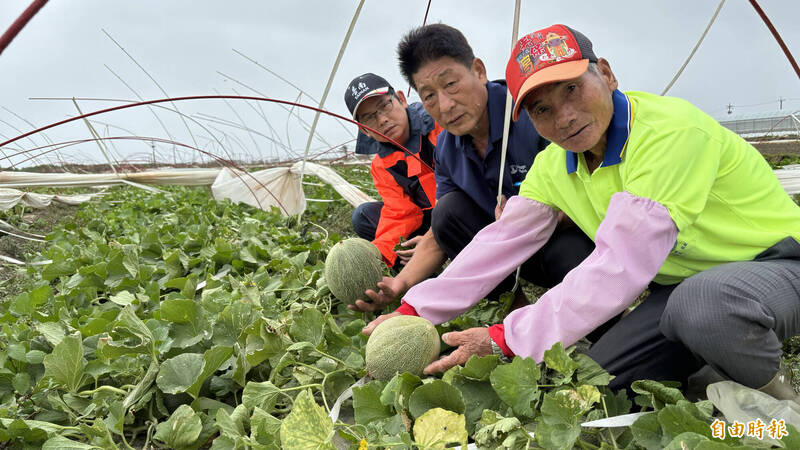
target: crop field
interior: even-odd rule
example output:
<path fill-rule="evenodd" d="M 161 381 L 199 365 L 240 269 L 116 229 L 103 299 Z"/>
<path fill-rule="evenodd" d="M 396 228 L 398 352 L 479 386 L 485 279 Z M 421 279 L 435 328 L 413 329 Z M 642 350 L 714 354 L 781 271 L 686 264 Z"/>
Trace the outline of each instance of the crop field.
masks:
<path fill-rule="evenodd" d="M 323 275 L 325 256 L 332 245 L 350 234 L 351 207 L 327 186 L 308 185 L 306 196 L 333 202 L 312 202 L 301 221 L 244 205 L 215 201 L 206 188 L 169 188 L 161 195 L 129 187 L 110 189 L 106 196 L 78 207 L 54 206 L 52 210 L 13 209 L 2 214 L 2 219 L 23 230 L 47 234 L 45 243 L 26 243 L 7 236 L 0 239 L 1 253 L 31 262 L 51 260 L 49 264 L 2 268 L 0 281 L 0 448 L 91 449 L 407 449 L 482 448 L 486 449 L 569 448 L 719 449 L 770 448 L 778 444 L 746 437 L 721 440 L 712 437 L 713 407 L 709 401 L 690 402 L 673 386 L 645 380 L 634 383 L 635 398 L 605 388 L 612 377 L 581 352 L 556 345 L 546 353 L 543 365 L 518 357 L 503 363 L 495 356 L 476 358 L 437 377 L 421 378 L 405 372 L 387 382 L 369 380 L 354 388 L 333 421 L 331 411 L 340 395 L 365 375 L 363 327 L 374 315 L 349 311 L 331 295 Z M 457 319 L 437 327 L 440 333 L 499 322 L 511 302 L 482 303 Z M 652 411 L 627 428 L 581 428 L 581 422 L 638 411 Z M 351 182 L 375 197 L 366 165 L 338 169 Z M 781 443 L 784 448 L 800 448 L 800 434 L 791 425 Z M 788 341 L 788 362 L 792 364 L 796 345 Z"/>

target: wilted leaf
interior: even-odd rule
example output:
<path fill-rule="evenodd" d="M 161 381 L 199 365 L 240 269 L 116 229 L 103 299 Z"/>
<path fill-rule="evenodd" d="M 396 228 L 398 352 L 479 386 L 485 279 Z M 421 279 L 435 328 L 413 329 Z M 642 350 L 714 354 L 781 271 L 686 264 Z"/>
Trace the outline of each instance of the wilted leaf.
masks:
<path fill-rule="evenodd" d="M 435 408 L 427 411 L 416 420 L 414 424 L 413 431 L 415 441 L 424 449 L 444 450 L 446 448 L 451 448 L 455 444 L 460 444 L 462 448 L 466 448 L 468 440 L 468 435 L 465 426 L 465 419 L 464 415 L 440 408 Z"/>
<path fill-rule="evenodd" d="M 284 448 L 294 450 L 336 450 L 332 443 L 333 431 L 333 424 L 323 408 L 316 404 L 309 389 L 300 393 L 295 400 L 292 410 L 282 422 L 280 432 L 281 441 Z"/>

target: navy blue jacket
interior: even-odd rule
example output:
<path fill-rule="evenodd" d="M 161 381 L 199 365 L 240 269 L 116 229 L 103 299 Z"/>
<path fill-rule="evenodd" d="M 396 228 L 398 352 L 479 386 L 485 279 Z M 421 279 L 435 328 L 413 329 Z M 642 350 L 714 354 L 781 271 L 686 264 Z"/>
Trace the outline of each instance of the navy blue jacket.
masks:
<path fill-rule="evenodd" d="M 494 218 L 494 210 L 497 203 L 497 190 L 501 157 L 503 129 L 503 122 L 507 89 L 503 80 L 487 82 L 490 129 L 489 145 L 483 161 L 478 155 L 469 136 L 456 136 L 446 131 L 439 134 L 434 155 L 437 199 L 454 190 L 461 190 L 471 197 L 486 213 Z M 520 184 L 533 164 L 536 155 L 550 143 L 539 135 L 524 110 L 516 123 L 511 121 L 505 165 L 505 171 L 502 191 L 507 198 L 518 194 Z"/>

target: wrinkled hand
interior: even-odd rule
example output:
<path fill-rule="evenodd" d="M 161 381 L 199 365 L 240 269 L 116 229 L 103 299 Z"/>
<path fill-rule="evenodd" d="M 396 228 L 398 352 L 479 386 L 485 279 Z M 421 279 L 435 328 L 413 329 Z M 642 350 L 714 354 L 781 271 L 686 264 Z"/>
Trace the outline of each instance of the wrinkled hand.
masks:
<path fill-rule="evenodd" d="M 406 250 L 397 250 L 396 253 L 400 260 L 400 264 L 404 265 L 408 263 L 412 257 L 415 251 L 417 244 L 422 240 L 422 236 L 417 236 L 399 244 L 400 245 L 407 248 Z"/>
<path fill-rule="evenodd" d="M 459 332 L 450 332 L 442 335 L 442 339 L 447 345 L 459 347 L 451 353 L 430 364 L 424 369 L 424 373 L 429 375 L 439 372 L 443 372 L 456 365 L 462 365 L 466 363 L 471 355 L 486 356 L 492 354 L 491 338 L 487 328 L 472 328 Z"/>
<path fill-rule="evenodd" d="M 495 219 L 498 220 L 501 216 L 504 208 L 507 202 L 507 197 L 506 199 L 505 195 L 501 195 L 498 203 L 495 208 L 494 215 L 495 213 Z"/>
<path fill-rule="evenodd" d="M 361 299 L 356 300 L 355 304 L 347 306 L 350 310 L 368 312 L 373 312 L 382 308 L 386 305 L 394 301 L 405 293 L 407 289 L 404 282 L 393 277 L 388 277 L 384 276 L 381 281 L 377 284 L 378 291 L 370 290 L 364 291 L 369 301 L 365 301 Z"/>
<path fill-rule="evenodd" d="M 368 324 L 362 329 L 362 333 L 368 336 L 372 333 L 377 326 L 384 321 L 396 316 L 403 315 L 399 312 L 392 312 L 392 313 L 381 315 L 379 316 Z"/>

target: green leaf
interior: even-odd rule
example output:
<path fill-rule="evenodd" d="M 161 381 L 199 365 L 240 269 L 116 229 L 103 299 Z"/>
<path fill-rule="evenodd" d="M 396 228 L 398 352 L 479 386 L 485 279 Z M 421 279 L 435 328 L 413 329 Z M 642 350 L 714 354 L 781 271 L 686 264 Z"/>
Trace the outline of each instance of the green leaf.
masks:
<path fill-rule="evenodd" d="M 109 333 L 111 337 L 110 339 L 101 340 L 98 345 L 98 349 L 103 356 L 109 359 L 113 359 L 125 354 L 136 353 L 145 353 L 154 354 L 154 339 L 152 333 L 142 320 L 137 317 L 133 306 L 126 306 L 118 313 L 117 320 L 113 323 Z"/>
<path fill-rule="evenodd" d="M 407 372 L 396 374 L 385 386 L 381 394 L 381 403 L 388 406 L 394 405 L 395 409 L 399 411 L 408 409 L 408 400 L 415 389 L 422 384 L 422 380 L 417 376 Z"/>
<path fill-rule="evenodd" d="M 435 408 L 427 411 L 414 422 L 413 432 L 415 441 L 423 449 L 428 449 L 443 450 L 451 447 L 455 444 L 459 445 L 463 448 L 467 447 L 468 437 L 465 425 L 465 419 L 464 415 L 440 408 Z"/>
<path fill-rule="evenodd" d="M 294 315 L 294 320 L 290 327 L 289 333 L 296 342 L 308 342 L 316 347 L 321 343 L 324 331 L 324 316 L 320 311 L 314 308 L 306 308 L 299 314 Z"/>
<path fill-rule="evenodd" d="M 544 362 L 548 368 L 557 372 L 561 375 L 561 378 L 556 379 L 556 384 L 562 384 L 570 381 L 573 374 L 578 367 L 578 363 L 572 360 L 572 359 L 563 347 L 562 342 L 557 342 L 548 350 L 544 352 Z"/>
<path fill-rule="evenodd" d="M 458 389 L 443 381 L 439 380 L 434 380 L 415 389 L 409 399 L 409 411 L 414 418 L 418 418 L 427 411 L 434 408 L 442 408 L 460 414 L 465 413 L 465 405 L 461 393 Z"/>
<path fill-rule="evenodd" d="M 614 377 L 606 371 L 586 354 L 577 354 L 575 357 L 575 361 L 577 365 L 576 375 L 577 383 L 582 384 L 600 386 L 607 386 Z"/>
<path fill-rule="evenodd" d="M 123 290 L 117 294 L 109 297 L 112 302 L 121 306 L 127 306 L 133 303 L 137 299 L 133 294 L 126 290 Z"/>
<path fill-rule="evenodd" d="M 251 381 L 246 384 L 242 393 L 242 404 L 249 408 L 260 408 L 266 411 L 271 411 L 281 390 L 275 386 L 272 382 L 268 381 L 259 383 Z"/>
<path fill-rule="evenodd" d="M 83 347 L 80 335 L 66 337 L 54 348 L 53 352 L 45 357 L 43 363 L 45 367 L 45 372 L 44 376 L 53 380 L 56 384 L 65 388 L 71 393 L 75 393 L 84 383 L 84 368 L 86 365 L 86 361 L 83 357 Z"/>
<path fill-rule="evenodd" d="M 488 381 L 480 381 L 456 375 L 450 383 L 460 391 L 465 402 L 465 413 L 467 429 L 471 433 L 475 431 L 476 426 L 484 410 L 495 410 L 501 408 L 503 403 Z"/>
<path fill-rule="evenodd" d="M 247 409 L 244 405 L 240 405 L 230 414 L 223 409 L 218 409 L 216 415 L 216 422 L 215 426 L 220 430 L 221 435 L 229 437 L 233 439 L 238 439 L 244 437 L 244 425 L 243 421 L 248 418 Z"/>
<path fill-rule="evenodd" d="M 333 431 L 333 424 L 323 408 L 316 404 L 309 389 L 300 393 L 295 400 L 291 411 L 282 422 L 280 430 L 280 435 L 283 448 L 294 450 L 336 450 L 332 443 Z"/>
<path fill-rule="evenodd" d="M 515 356 L 511 363 L 498 366 L 491 372 L 490 379 L 492 386 L 502 401 L 512 407 L 516 415 L 529 417 L 533 417 L 534 413 L 532 406 L 539 399 L 538 381 L 540 374 L 540 369 L 532 359 Z"/>
<path fill-rule="evenodd" d="M 608 414 L 607 417 L 611 417 L 629 413 L 631 409 L 632 403 L 628 398 L 625 390 L 621 390 L 616 393 L 609 389 L 606 389 L 603 399 L 605 404 L 605 410 Z"/>
<path fill-rule="evenodd" d="M 669 442 L 669 436 L 665 436 L 656 413 L 651 413 L 640 417 L 631 425 L 631 431 L 635 442 L 649 450 L 659 450 L 664 448 Z"/>
<path fill-rule="evenodd" d="M 544 395 L 541 408 L 541 416 L 537 419 L 537 423 L 535 436 L 537 441 L 542 447 L 550 449 L 572 449 L 575 442 L 580 435 L 581 429 L 579 422 L 581 411 L 581 405 L 575 391 L 557 391 Z"/>
<path fill-rule="evenodd" d="M 24 372 L 19 373 L 15 374 L 12 380 L 12 384 L 17 393 L 21 394 L 25 394 L 31 386 L 31 380 L 30 375 Z"/>
<path fill-rule="evenodd" d="M 657 410 L 661 409 L 666 405 L 675 404 L 681 400 L 685 400 L 684 396 L 678 389 L 666 386 L 659 382 L 651 380 L 640 380 L 632 383 L 631 388 L 634 392 L 642 395 L 646 400 L 646 406 L 650 406 Z"/>
<path fill-rule="evenodd" d="M 483 381 L 489 380 L 492 371 L 496 368 L 499 363 L 499 356 L 495 355 L 491 355 L 482 357 L 473 354 L 460 372 L 461 375 L 474 380 Z"/>
<path fill-rule="evenodd" d="M 215 346 L 205 352 L 203 356 L 204 363 L 202 366 L 202 370 L 192 385 L 187 388 L 185 392 L 189 393 L 192 397 L 197 398 L 205 380 L 220 368 L 233 354 L 233 350 L 231 347 L 221 346 Z"/>
<path fill-rule="evenodd" d="M 101 447 L 90 445 L 75 441 L 59 435 L 56 435 L 46 441 L 42 446 L 42 450 L 88 450 L 101 449 Z"/>
<path fill-rule="evenodd" d="M 63 327 L 59 322 L 45 322 L 37 325 L 36 328 L 45 338 L 51 345 L 55 346 L 59 344 L 63 339 L 66 335 Z"/>
<path fill-rule="evenodd" d="M 201 419 L 189 405 L 180 405 L 172 414 L 167 421 L 161 423 L 156 426 L 156 431 L 154 438 L 164 443 L 170 448 L 181 449 L 195 444 L 203 428 Z"/>
<path fill-rule="evenodd" d="M 673 437 L 677 436 L 685 432 L 692 432 L 712 438 L 710 424 L 702 419 L 702 414 L 695 405 L 685 400 L 681 400 L 673 405 L 667 405 L 657 412 L 658 421 L 666 435 Z"/>
<path fill-rule="evenodd" d="M 133 244 L 124 244 L 122 248 L 124 255 L 122 262 L 123 266 L 127 271 L 131 278 L 136 279 L 139 273 L 139 260 L 138 247 Z"/>
<path fill-rule="evenodd" d="M 183 353 L 167 360 L 162 363 L 156 380 L 158 387 L 165 393 L 175 394 L 184 392 L 193 385 L 203 372 L 204 360 L 203 355 L 192 353 Z"/>
<path fill-rule="evenodd" d="M 365 425 L 373 421 L 391 418 L 394 414 L 391 408 L 383 404 L 380 397 L 384 387 L 382 382 L 377 381 L 373 381 L 363 386 L 353 388 L 353 406 L 355 414 L 355 423 Z"/>
<path fill-rule="evenodd" d="M 38 307 L 50 303 L 53 297 L 52 289 L 47 283 L 28 292 L 25 292 L 16 297 L 12 302 L 10 309 L 14 313 L 22 315 L 30 315 L 34 313 Z"/>
<path fill-rule="evenodd" d="M 481 448 L 493 449 L 496 448 L 528 448 L 531 438 L 527 431 L 523 428 L 521 422 L 515 417 L 506 418 L 494 411 L 490 410 L 484 410 L 477 430 L 474 435 L 475 442 Z M 519 446 L 515 445 L 519 442 Z"/>
<path fill-rule="evenodd" d="M 278 450 L 280 442 L 279 437 L 281 421 L 260 408 L 255 407 L 252 415 L 250 419 L 251 431 L 251 440 L 263 446 L 270 450 Z"/>

